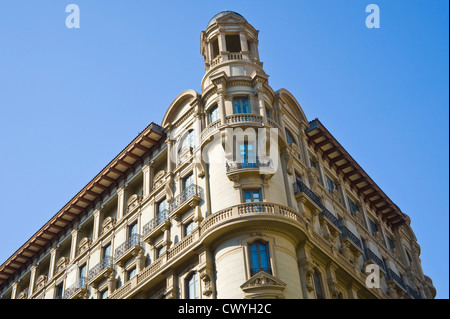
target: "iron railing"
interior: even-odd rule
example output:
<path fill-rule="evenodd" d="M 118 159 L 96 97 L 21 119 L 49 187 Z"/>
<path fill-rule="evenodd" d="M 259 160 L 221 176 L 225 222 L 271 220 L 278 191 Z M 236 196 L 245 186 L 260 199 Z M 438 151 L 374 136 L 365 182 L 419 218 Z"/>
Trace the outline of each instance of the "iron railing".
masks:
<path fill-rule="evenodd" d="M 235 160 L 230 160 L 226 162 L 226 171 L 227 173 L 234 170 L 243 169 L 250 169 L 254 168 L 257 169 L 262 168 L 266 168 L 273 169 L 273 163 L 271 159 L 269 158 L 265 159 L 261 159 L 261 158 L 257 156 L 255 157 L 249 157 L 234 161 Z"/>
<path fill-rule="evenodd" d="M 393 280 L 404 289 L 406 290 L 407 289 L 405 284 L 403 278 L 395 273 L 392 269 L 389 268 L 387 271 L 387 279 L 389 280 Z"/>
<path fill-rule="evenodd" d="M 113 258 L 108 256 L 108 257 L 103 258 L 102 260 L 89 270 L 88 277 L 87 276 L 88 281 L 92 280 L 94 278 L 102 271 L 107 268 L 112 268 L 113 266 Z"/>
<path fill-rule="evenodd" d="M 87 282 L 86 277 L 80 277 L 77 281 L 64 291 L 64 294 L 63 299 L 68 299 L 78 290 L 83 289 L 87 289 Z"/>
<path fill-rule="evenodd" d="M 126 251 L 132 247 L 141 245 L 141 237 L 140 235 L 135 233 L 136 234 L 131 234 L 127 240 L 116 248 L 115 250 L 115 254 L 114 255 L 116 259 L 119 259 Z"/>
<path fill-rule="evenodd" d="M 407 293 L 408 295 L 413 297 L 415 299 L 422 299 L 421 295 L 411 287 L 408 284 L 407 287 Z"/>
<path fill-rule="evenodd" d="M 373 261 L 381 268 L 386 272 L 387 272 L 387 269 L 382 259 L 377 256 L 373 251 L 368 248 L 366 248 L 364 252 L 364 259 L 367 261 L 371 260 Z"/>
<path fill-rule="evenodd" d="M 203 189 L 199 186 L 195 184 L 192 184 L 187 187 L 169 203 L 169 210 L 168 208 L 169 213 L 174 211 L 175 210 L 183 203 L 193 196 L 197 196 L 202 199 L 203 199 Z"/>
<path fill-rule="evenodd" d="M 344 225 L 342 223 L 340 228 L 341 232 L 341 238 L 347 238 L 352 241 L 355 245 L 362 249 L 362 244 L 360 239 Z"/>
<path fill-rule="evenodd" d="M 161 211 L 160 211 L 155 218 L 152 219 L 147 223 L 143 226 L 143 236 L 145 236 L 149 234 L 151 232 L 158 226 L 165 221 L 169 220 L 168 219 L 167 214 L 167 210 L 165 209 Z"/>

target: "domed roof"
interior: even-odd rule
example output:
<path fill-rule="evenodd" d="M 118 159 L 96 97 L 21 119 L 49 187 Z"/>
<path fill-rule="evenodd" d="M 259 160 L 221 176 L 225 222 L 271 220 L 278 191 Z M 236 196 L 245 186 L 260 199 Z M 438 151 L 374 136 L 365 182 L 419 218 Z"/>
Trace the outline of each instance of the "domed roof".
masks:
<path fill-rule="evenodd" d="M 216 22 L 217 19 L 230 13 L 234 14 L 244 19 L 245 21 L 245 18 L 240 14 L 236 12 L 232 11 L 229 11 L 228 10 L 220 12 L 213 16 L 213 17 L 209 22 L 207 26 L 208 27 Z"/>

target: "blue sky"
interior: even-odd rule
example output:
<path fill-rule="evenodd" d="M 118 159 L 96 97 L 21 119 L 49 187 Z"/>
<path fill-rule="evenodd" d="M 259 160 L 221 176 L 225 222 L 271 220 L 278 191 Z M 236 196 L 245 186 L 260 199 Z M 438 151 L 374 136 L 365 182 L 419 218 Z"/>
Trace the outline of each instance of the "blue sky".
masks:
<path fill-rule="evenodd" d="M 412 220 L 412 226 L 421 247 L 422 267 L 437 288 L 439 298 L 448 298 L 449 150 L 448 0 L 392 0 L 240 1 L 228 0 L 225 7 L 212 1 L 156 1 L 144 0 L 122 1 L 0 0 L 0 191 L 3 201 L 0 211 L 0 265 L 8 258 L 78 192 L 150 122 L 160 123 L 167 107 L 178 94 L 186 89 L 199 91 L 204 69 L 200 48 L 200 33 L 214 14 L 224 10 L 238 11 L 258 30 L 260 55 L 272 89 L 286 88 L 297 98 L 309 120 L 318 118 L 381 188 Z M 80 29 L 67 29 L 65 6 L 72 2 L 80 7 Z M 371 3 L 380 6 L 380 29 L 367 29 L 365 7 Z"/>

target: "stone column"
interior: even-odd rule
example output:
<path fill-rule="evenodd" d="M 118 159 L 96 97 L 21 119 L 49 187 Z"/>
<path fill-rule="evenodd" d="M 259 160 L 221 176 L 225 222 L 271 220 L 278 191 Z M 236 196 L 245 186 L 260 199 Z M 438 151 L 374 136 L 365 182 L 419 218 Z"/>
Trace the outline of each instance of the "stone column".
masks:
<path fill-rule="evenodd" d="M 126 207 L 124 206 L 126 205 L 125 198 L 126 187 L 122 181 L 121 184 L 117 190 L 117 195 L 118 199 L 117 206 L 117 221 L 119 221 L 123 218 L 125 211 Z"/>
<path fill-rule="evenodd" d="M 150 176 L 150 170 L 151 170 L 149 161 L 148 160 L 145 160 L 142 168 L 143 176 L 143 199 L 147 198 L 149 195 L 151 191 Z"/>
<path fill-rule="evenodd" d="M 31 266 L 30 274 L 30 278 L 28 291 L 28 295 L 29 297 L 33 294 L 35 283 L 35 279 L 36 275 L 37 265 L 32 265 L 34 266 Z"/>
<path fill-rule="evenodd" d="M 244 30 L 241 30 L 239 34 L 240 37 L 241 51 L 243 58 L 243 59 L 248 60 L 249 58 L 249 50 L 246 36 Z"/>
<path fill-rule="evenodd" d="M 93 213 L 94 217 L 93 234 L 93 242 L 94 242 L 98 239 L 100 231 L 100 213 L 101 213 L 99 209 L 95 209 Z"/>
<path fill-rule="evenodd" d="M 49 280 L 54 277 L 56 262 L 56 254 L 59 247 L 57 246 L 52 248 L 51 247 L 50 253 L 50 257 L 49 274 Z"/>
<path fill-rule="evenodd" d="M 79 229 L 78 224 L 72 231 L 72 237 L 70 253 L 70 261 L 74 260 L 74 259 L 76 256 L 77 251 L 77 247 L 78 233 Z"/>
<path fill-rule="evenodd" d="M 224 34 L 223 30 L 219 29 L 218 43 L 219 47 L 219 52 L 222 57 L 222 61 L 227 61 L 228 59 L 228 54 L 226 46 L 225 34 Z"/>

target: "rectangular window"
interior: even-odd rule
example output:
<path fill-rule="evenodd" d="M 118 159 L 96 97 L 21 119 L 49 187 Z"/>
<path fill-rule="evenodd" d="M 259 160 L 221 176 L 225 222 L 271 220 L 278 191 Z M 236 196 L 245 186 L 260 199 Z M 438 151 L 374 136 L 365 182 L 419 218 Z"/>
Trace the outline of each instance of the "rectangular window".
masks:
<path fill-rule="evenodd" d="M 238 35 L 225 35 L 226 46 L 226 50 L 229 52 L 240 52 L 241 50 L 240 36 Z"/>
<path fill-rule="evenodd" d="M 157 204 L 156 219 L 157 225 L 158 225 L 164 221 L 166 220 L 167 210 L 167 203 L 166 199 L 164 199 Z"/>
<path fill-rule="evenodd" d="M 369 223 L 371 232 L 374 233 L 378 232 L 378 227 L 376 223 L 371 219 L 369 219 Z"/>
<path fill-rule="evenodd" d="M 193 221 L 191 221 L 185 225 L 184 228 L 184 232 L 185 236 L 186 236 L 190 235 L 192 231 L 195 226 L 195 222 Z"/>
<path fill-rule="evenodd" d="M 394 242 L 391 237 L 387 236 L 387 238 L 388 246 L 390 250 L 394 250 L 395 249 L 395 245 Z"/>
<path fill-rule="evenodd" d="M 244 203 L 260 202 L 262 201 L 261 190 L 259 189 L 253 189 L 251 190 L 245 190 L 243 191 L 243 195 Z"/>
<path fill-rule="evenodd" d="M 236 97 L 234 98 L 233 99 L 233 110 L 234 114 L 249 113 L 250 113 L 249 102 L 248 98 L 246 97 Z"/>
<path fill-rule="evenodd" d="M 217 56 L 219 55 L 219 47 L 218 40 L 217 38 L 213 40 L 212 43 L 213 59 Z"/>
<path fill-rule="evenodd" d="M 188 287 L 187 292 L 187 299 L 199 299 L 198 278 L 198 274 L 196 273 L 195 272 L 192 276 L 187 279 L 187 283 Z"/>
<path fill-rule="evenodd" d="M 210 110 L 208 114 L 208 123 L 210 124 L 218 120 L 219 120 L 219 110 L 217 104 L 210 109 Z"/>
<path fill-rule="evenodd" d="M 353 215 L 354 215 L 359 211 L 358 207 L 353 200 L 348 197 L 347 198 L 349 206 L 350 213 Z"/>
<path fill-rule="evenodd" d="M 249 143 L 247 140 L 246 142 L 239 144 L 239 158 L 241 161 L 241 163 L 254 163 L 256 162 L 255 151 L 255 147 L 254 143 Z"/>
<path fill-rule="evenodd" d="M 182 185 L 183 191 L 184 191 L 190 188 L 192 184 L 193 186 L 194 184 L 194 180 L 193 175 L 191 172 L 190 174 L 183 178 L 182 181 Z"/>
<path fill-rule="evenodd" d="M 252 276 L 257 273 L 261 271 L 268 272 L 266 273 L 272 274 L 271 269 L 268 252 L 268 247 L 266 243 L 258 241 L 258 242 L 254 243 L 249 246 L 250 255 L 251 271 Z"/>
<path fill-rule="evenodd" d="M 136 274 L 136 267 L 132 268 L 132 269 L 128 271 L 128 280 L 131 280 Z"/>
<path fill-rule="evenodd" d="M 326 175 L 326 179 L 327 187 L 329 191 L 334 191 L 332 190 L 337 189 L 337 185 L 335 184 L 333 180 Z"/>

